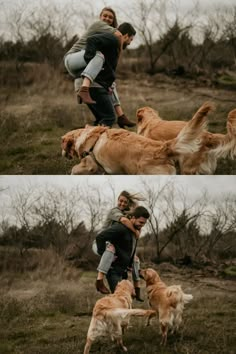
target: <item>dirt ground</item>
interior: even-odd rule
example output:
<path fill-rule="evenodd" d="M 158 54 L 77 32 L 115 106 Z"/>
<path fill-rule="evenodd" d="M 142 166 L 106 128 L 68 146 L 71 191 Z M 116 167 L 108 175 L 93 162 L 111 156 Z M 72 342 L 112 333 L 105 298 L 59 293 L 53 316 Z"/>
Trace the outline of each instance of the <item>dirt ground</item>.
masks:
<path fill-rule="evenodd" d="M 12 274 L 1 274 L 0 307 L 1 316 L 0 325 L 0 353 L 5 354 L 9 353 L 40 354 L 45 352 L 49 354 L 82 353 L 91 316 L 92 309 L 96 300 L 103 296 L 96 292 L 94 284 L 96 272 L 77 272 L 73 270 L 59 275 L 52 271 L 50 275 L 42 277 L 33 273 L 25 274 L 16 276 Z M 177 268 L 169 264 L 163 264 L 156 267 L 163 280 L 169 285 L 174 284 L 181 284 L 184 291 L 193 295 L 193 301 L 187 305 L 184 311 L 183 322 L 178 334 L 170 334 L 166 347 L 160 346 L 159 322 L 155 319 L 150 327 L 145 327 L 143 319 L 139 318 L 131 320 L 130 326 L 124 336 L 124 342 L 128 348 L 128 352 L 132 354 L 140 353 L 181 354 L 189 353 L 194 354 L 231 354 L 235 353 L 235 346 L 236 288 L 236 281 L 213 276 L 211 270 L 203 269 Z M 115 345 L 107 338 L 102 338 L 93 344 L 91 353 L 101 353 L 105 354 L 118 353 Z M 142 283 L 142 294 L 145 299 L 144 303 L 133 301 L 133 308 L 149 308 L 144 284 Z"/>
<path fill-rule="evenodd" d="M 70 174 L 71 168 L 77 161 L 68 161 L 62 158 L 60 144 L 62 135 L 71 130 L 93 122 L 93 118 L 86 105 L 78 105 L 73 90 L 73 82 L 68 80 L 61 76 L 53 87 L 42 80 L 37 84 L 22 87 L 17 90 L 4 88 L 0 89 L 0 98 L 2 103 L 0 141 L 1 156 L 0 167 L 0 174 Z M 189 120 L 204 101 L 212 101 L 216 107 L 215 112 L 209 115 L 209 131 L 225 133 L 227 114 L 236 107 L 236 96 L 235 91 L 226 90 L 221 88 L 211 87 L 203 80 L 194 81 L 177 78 L 171 78 L 158 74 L 152 77 L 145 75 L 135 75 L 127 77 L 125 73 L 119 72 L 117 86 L 124 112 L 132 120 L 136 121 L 136 109 L 145 106 L 149 106 L 159 111 L 160 116 L 164 119 L 171 120 L 176 119 Z M 228 159 L 221 159 L 218 164 L 216 174 L 236 174 L 236 162 Z"/>

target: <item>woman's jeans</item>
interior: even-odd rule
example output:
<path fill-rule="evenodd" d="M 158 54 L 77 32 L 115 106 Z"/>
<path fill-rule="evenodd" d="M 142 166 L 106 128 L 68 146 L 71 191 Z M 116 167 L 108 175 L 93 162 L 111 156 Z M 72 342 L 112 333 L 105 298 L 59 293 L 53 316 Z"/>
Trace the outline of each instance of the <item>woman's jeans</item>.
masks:
<path fill-rule="evenodd" d="M 104 56 L 101 52 L 97 51 L 96 54 L 93 59 L 90 60 L 88 64 L 87 63 L 84 58 L 85 50 L 81 50 L 81 51 L 73 53 L 67 54 L 64 58 L 64 63 L 66 68 L 68 72 L 72 77 L 76 78 L 81 70 L 81 69 L 85 68 L 83 72 L 81 74 L 82 77 L 86 77 L 92 82 L 93 82 L 98 74 L 101 70 L 105 61 Z"/>
<path fill-rule="evenodd" d="M 80 85 L 77 85 L 76 79 L 78 76 L 87 77 L 92 82 L 95 80 L 98 74 L 102 69 L 105 60 L 103 54 L 98 51 L 94 58 L 87 64 L 84 58 L 85 50 L 81 50 L 81 51 L 73 53 L 67 54 L 64 59 L 64 63 L 66 68 L 68 72 L 75 80 L 75 91 L 79 91 Z M 112 85 L 112 93 L 110 98 L 114 107 L 121 104 L 119 98 L 117 91 L 115 81 Z M 84 68 L 86 69 L 81 73 L 81 70 Z"/>
<path fill-rule="evenodd" d="M 115 248 L 110 242 L 106 242 L 106 249 L 103 254 L 102 253 L 101 259 L 97 268 L 98 271 L 107 275 L 111 267 L 113 262 L 115 259 Z M 132 270 L 132 277 L 135 282 L 140 280 L 139 274 L 140 266 L 140 261 L 139 259 L 136 255 L 134 258 Z M 92 247 L 94 253 L 98 255 L 97 248 L 96 240 L 94 240 Z"/>

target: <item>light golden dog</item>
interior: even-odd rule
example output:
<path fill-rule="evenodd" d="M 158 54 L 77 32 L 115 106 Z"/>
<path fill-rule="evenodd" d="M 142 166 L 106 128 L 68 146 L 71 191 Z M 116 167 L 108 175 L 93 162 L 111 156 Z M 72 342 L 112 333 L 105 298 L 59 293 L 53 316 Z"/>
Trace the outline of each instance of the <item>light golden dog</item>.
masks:
<path fill-rule="evenodd" d="M 146 287 L 150 306 L 154 310 L 159 314 L 159 319 L 160 327 L 162 335 L 162 339 L 161 344 L 166 344 L 168 330 L 170 327 L 173 331 L 178 329 L 182 321 L 182 315 L 184 308 L 185 304 L 192 300 L 193 296 L 190 294 L 185 294 L 182 290 L 180 285 L 176 285 L 168 286 L 161 280 L 159 275 L 155 270 L 151 268 L 140 270 L 140 277 L 144 279 L 146 283 Z"/>
<path fill-rule="evenodd" d="M 73 167 L 71 173 L 73 175 L 97 175 L 106 174 L 103 168 L 97 164 L 96 160 L 95 159 L 91 153 L 83 158 L 82 159 L 80 163 L 74 166 Z"/>
<path fill-rule="evenodd" d="M 117 344 L 125 351 L 128 349 L 123 345 L 122 336 L 125 328 L 127 328 L 131 316 L 146 316 L 150 317 L 156 316 L 156 312 L 154 310 L 132 309 L 132 296 L 135 296 L 135 292 L 134 287 L 129 280 L 122 280 L 116 287 L 114 294 L 109 295 L 102 298 L 97 301 L 94 307 L 90 324 L 87 335 L 87 338 L 84 350 L 84 354 L 88 354 L 90 350 L 93 341 L 100 336 L 110 336 L 112 340 L 116 340 Z"/>
<path fill-rule="evenodd" d="M 229 113 L 227 123 L 227 134 L 215 134 L 204 131 L 201 138 L 201 145 L 199 151 L 196 152 L 190 155 L 183 155 L 179 157 L 180 170 L 181 174 L 212 174 L 215 172 L 217 165 L 217 158 L 230 156 L 232 159 L 236 154 L 236 109 Z M 168 121 L 164 120 L 159 116 L 158 112 L 149 107 L 142 107 L 137 112 L 137 133 L 148 138 L 155 140 L 160 140 L 164 141 L 174 139 L 185 126 L 186 126 L 187 122 L 181 121 Z"/>
<path fill-rule="evenodd" d="M 97 165 L 101 167 L 109 174 L 128 174 L 133 175 L 138 174 L 140 175 L 145 174 L 149 175 L 154 174 L 176 174 L 175 161 L 183 155 L 192 153 L 198 151 L 200 143 L 199 138 L 203 131 L 206 125 L 206 117 L 208 113 L 212 108 L 211 103 L 204 103 L 193 117 L 180 132 L 176 138 L 165 142 L 159 141 L 155 141 L 122 129 L 110 129 L 106 127 L 87 127 L 81 131 L 77 132 L 73 131 L 72 134 L 68 133 L 62 138 L 62 152 L 63 156 L 71 157 L 77 155 L 80 159 L 93 153 L 93 158 Z"/>
<path fill-rule="evenodd" d="M 70 159 L 71 159 L 78 155 L 77 154 L 75 151 L 75 142 L 78 137 L 83 133 L 85 129 L 75 129 L 77 130 L 73 130 L 67 133 L 63 136 L 61 138 L 61 144 L 62 152 L 62 156 L 67 158 Z"/>

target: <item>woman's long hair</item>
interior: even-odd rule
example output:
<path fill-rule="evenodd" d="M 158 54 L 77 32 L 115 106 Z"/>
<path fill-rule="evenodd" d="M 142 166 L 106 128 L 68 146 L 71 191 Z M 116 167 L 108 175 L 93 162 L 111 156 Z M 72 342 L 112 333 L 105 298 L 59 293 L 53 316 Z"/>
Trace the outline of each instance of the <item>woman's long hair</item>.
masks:
<path fill-rule="evenodd" d="M 143 197 L 138 193 L 136 193 L 132 194 L 124 190 L 120 193 L 118 199 L 121 196 L 126 197 L 128 201 L 128 205 L 126 210 L 130 210 L 132 207 L 132 209 L 138 206 L 138 202 L 140 201 L 144 201 L 146 199 Z"/>
<path fill-rule="evenodd" d="M 117 28 L 118 26 L 118 24 L 116 14 L 114 10 L 112 8 L 108 7 L 104 7 L 101 12 L 100 15 L 101 17 L 101 15 L 104 11 L 108 11 L 112 13 L 114 17 L 113 22 L 111 25 L 112 27 Z"/>

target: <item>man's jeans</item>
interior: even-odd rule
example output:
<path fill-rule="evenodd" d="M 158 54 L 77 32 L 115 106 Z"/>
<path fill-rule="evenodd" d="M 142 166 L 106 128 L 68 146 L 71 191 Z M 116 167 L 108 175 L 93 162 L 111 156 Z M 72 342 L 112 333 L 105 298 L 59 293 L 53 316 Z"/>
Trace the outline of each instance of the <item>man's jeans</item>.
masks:
<path fill-rule="evenodd" d="M 88 107 L 91 111 L 95 117 L 95 121 L 94 126 L 100 125 L 104 125 L 110 127 L 116 122 L 116 115 L 114 107 L 111 96 L 107 90 L 105 88 L 101 87 L 91 87 L 90 90 L 90 94 L 93 100 L 96 101 L 96 104 L 88 104 Z"/>
<path fill-rule="evenodd" d="M 114 293 L 116 287 L 118 283 L 119 282 L 124 279 L 128 279 L 127 272 L 125 272 L 119 271 L 113 268 L 111 268 L 108 272 L 106 276 L 111 292 Z"/>

